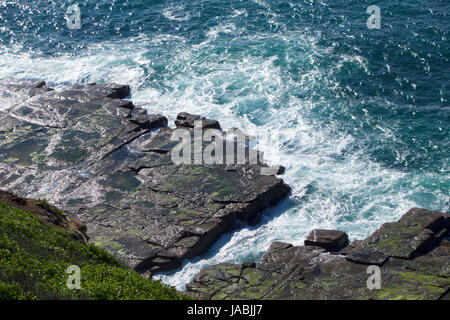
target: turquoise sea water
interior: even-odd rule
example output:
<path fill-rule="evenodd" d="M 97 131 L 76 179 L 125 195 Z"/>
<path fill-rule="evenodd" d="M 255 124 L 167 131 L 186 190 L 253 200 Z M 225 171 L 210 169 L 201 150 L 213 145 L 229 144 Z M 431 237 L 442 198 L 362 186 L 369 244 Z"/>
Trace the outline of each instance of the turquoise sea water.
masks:
<path fill-rule="evenodd" d="M 450 212 L 449 150 L 450 98 L 450 1 L 383 0 L 371 1 L 342 0 L 316 1 L 234 0 L 146 1 L 142 0 L 32 1 L 0 1 L 0 77 L 35 78 L 48 80 L 48 84 L 55 87 L 67 84 L 112 81 L 131 84 L 133 92 L 133 101 L 151 112 L 166 114 L 171 122 L 179 111 L 188 111 L 219 120 L 223 128 L 238 127 L 249 133 L 259 130 L 281 130 L 280 161 L 287 169 L 284 179 L 293 189 L 290 198 L 265 213 L 262 223 L 224 235 L 206 254 L 185 263 L 182 268 L 159 276 L 163 281 L 182 288 L 203 266 L 223 262 L 240 262 L 259 259 L 272 241 L 277 240 L 300 244 L 312 228 L 336 228 L 347 232 L 352 239 L 365 237 L 385 222 L 397 219 L 412 206 Z M 81 14 L 81 30 L 68 30 L 64 16 L 68 6 L 79 3 Z M 373 3 L 381 8 L 381 29 L 368 29 L 366 8 Z"/>

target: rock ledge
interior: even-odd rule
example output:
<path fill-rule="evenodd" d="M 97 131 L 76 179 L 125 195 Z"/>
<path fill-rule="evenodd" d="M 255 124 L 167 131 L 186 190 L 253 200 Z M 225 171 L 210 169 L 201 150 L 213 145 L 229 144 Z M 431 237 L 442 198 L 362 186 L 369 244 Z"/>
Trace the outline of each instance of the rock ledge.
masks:
<path fill-rule="evenodd" d="M 0 184 L 2 188 L 23 197 L 43 199 L 86 224 L 90 241 L 108 250 L 130 267 L 147 275 L 178 267 L 184 259 L 191 258 L 205 251 L 221 234 L 235 226 L 235 219 L 257 222 L 261 211 L 275 204 L 289 193 L 290 189 L 280 178 L 260 174 L 263 163 L 236 165 L 232 171 L 225 169 L 226 165 L 175 165 L 171 158 L 171 152 L 178 142 L 171 139 L 174 130 L 167 127 L 167 118 L 157 114 L 151 115 L 125 98 L 130 95 L 130 86 L 111 83 L 103 84 L 76 85 L 56 90 L 47 87 L 44 81 L 23 81 L 7 79 L 0 81 L 0 105 L 3 110 L 0 114 Z M 178 117 L 178 124 L 188 128 L 195 117 L 186 113 Z M 206 127 L 220 129 L 219 122 L 200 117 Z"/>
<path fill-rule="evenodd" d="M 323 299 L 327 300 L 358 299 L 425 299 L 429 300 L 450 299 L 450 267 L 449 214 L 414 208 L 404 215 L 399 221 L 385 224 L 365 240 L 353 243 L 345 250 L 345 254 L 331 253 L 317 246 L 294 246 L 286 243 L 274 242 L 260 263 L 236 265 L 232 264 L 221 264 L 203 269 L 187 287 L 187 291 L 194 296 L 205 299 L 293 299 L 310 300 Z M 372 284 L 373 266 L 377 266 L 380 271 L 380 289 L 367 284 Z"/>

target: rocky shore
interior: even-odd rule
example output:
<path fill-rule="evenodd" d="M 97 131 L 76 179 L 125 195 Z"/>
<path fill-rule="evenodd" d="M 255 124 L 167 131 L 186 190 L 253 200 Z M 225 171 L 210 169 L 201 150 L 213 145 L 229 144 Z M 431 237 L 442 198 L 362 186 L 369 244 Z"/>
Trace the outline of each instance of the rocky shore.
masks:
<path fill-rule="evenodd" d="M 411 209 L 399 221 L 385 224 L 363 241 L 358 241 L 345 248 L 342 232 L 321 230 L 314 241 L 314 230 L 308 237 L 304 246 L 293 246 L 287 243 L 274 242 L 259 263 L 229 264 L 220 264 L 203 269 L 186 288 L 189 293 L 201 299 L 264 299 L 338 300 L 347 299 L 425 299 L 429 300 L 450 299 L 450 242 L 448 238 L 450 227 L 450 215 L 423 209 Z"/>
<path fill-rule="evenodd" d="M 85 224 L 90 242 L 108 250 L 130 267 L 148 276 L 154 273 L 179 267 L 184 260 L 201 254 L 222 234 L 234 227 L 236 218 L 254 224 L 264 209 L 275 204 L 289 193 L 290 189 L 279 177 L 259 174 L 264 163 L 235 165 L 231 168 L 226 165 L 175 165 L 171 159 L 170 152 L 178 142 L 170 140 L 174 129 L 169 128 L 167 118 L 161 115 L 149 114 L 126 99 L 130 94 L 129 86 L 109 83 L 71 86 L 56 90 L 48 87 L 44 81 L 1 80 L 0 85 L 0 155 L 0 188 L 24 197 L 44 199 Z M 194 120 L 201 120 L 204 128 L 220 129 L 219 122 L 182 112 L 177 119 L 176 126 L 192 130 Z"/>
<path fill-rule="evenodd" d="M 111 83 L 68 86 L 57 90 L 47 87 L 44 81 L 1 80 L 0 88 L 0 190 L 0 202 L 33 214 L 44 222 L 64 229 L 77 242 L 95 244 L 107 250 L 129 267 L 146 276 L 176 268 L 185 260 L 203 253 L 221 234 L 234 228 L 238 218 L 251 224 L 257 222 L 263 210 L 274 205 L 288 194 L 291 188 L 275 175 L 260 174 L 268 166 L 258 157 L 257 164 L 246 160 L 245 164 L 174 164 L 170 153 L 179 142 L 171 139 L 175 129 L 168 127 L 168 119 L 162 115 L 149 114 L 126 99 L 130 94 L 130 86 Z M 386 223 L 366 239 L 349 243 L 347 234 L 337 230 L 312 230 L 301 247 L 275 241 L 261 261 L 241 264 L 221 264 L 203 269 L 187 286 L 187 294 L 202 299 L 450 299 L 450 214 L 412 208 L 399 221 Z M 186 129 L 193 137 L 194 121 L 200 121 L 203 129 L 223 130 L 218 121 L 183 112 L 176 118 L 175 127 Z M 281 174 L 284 168 L 276 166 L 273 174 Z M 378 278 L 372 277 L 378 269 Z M 66 215 L 58 214 L 61 208 Z"/>

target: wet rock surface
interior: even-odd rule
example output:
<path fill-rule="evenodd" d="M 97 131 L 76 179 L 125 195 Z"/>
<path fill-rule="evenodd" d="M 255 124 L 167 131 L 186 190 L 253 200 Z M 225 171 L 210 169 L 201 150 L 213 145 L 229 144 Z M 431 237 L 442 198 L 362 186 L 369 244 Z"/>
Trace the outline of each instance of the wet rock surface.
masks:
<path fill-rule="evenodd" d="M 174 130 L 167 127 L 167 118 L 161 115 L 151 115 L 125 98 L 130 94 L 129 86 L 110 83 L 106 84 L 77 85 L 54 90 L 46 86 L 44 82 L 1 80 L 0 85 L 0 148 L 0 188 L 24 197 L 45 199 L 87 225 L 90 241 L 108 250 L 134 269 L 150 274 L 178 267 L 184 259 L 193 257 L 203 252 L 224 232 L 233 228 L 236 218 L 248 221 L 256 221 L 261 211 L 275 204 L 291 190 L 279 177 L 261 174 L 261 168 L 268 167 L 263 164 L 239 164 L 231 171 L 225 169 L 227 164 L 197 165 L 183 164 L 175 165 L 171 158 L 171 151 L 179 142 L 171 139 Z M 207 128 L 220 128 L 219 122 L 203 119 Z M 187 130 L 193 130 L 187 125 L 181 125 Z"/>
<path fill-rule="evenodd" d="M 346 255 L 328 252 L 324 249 L 316 246 L 295 246 L 280 242 L 274 242 L 259 263 L 233 264 L 223 264 L 207 267 L 197 274 L 192 282 L 187 285 L 187 291 L 194 296 L 206 299 L 391 299 L 449 299 L 450 281 L 450 242 L 448 238 L 450 215 L 423 209 L 412 209 L 397 222 L 387 223 L 363 241 L 353 242 Z M 380 287 L 376 287 L 373 268 L 376 263 L 380 269 Z"/>

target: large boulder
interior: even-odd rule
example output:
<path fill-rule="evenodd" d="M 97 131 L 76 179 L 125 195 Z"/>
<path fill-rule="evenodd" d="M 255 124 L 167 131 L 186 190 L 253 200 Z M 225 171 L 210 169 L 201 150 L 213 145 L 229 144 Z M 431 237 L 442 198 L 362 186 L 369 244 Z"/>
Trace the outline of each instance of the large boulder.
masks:
<path fill-rule="evenodd" d="M 177 127 L 194 128 L 195 122 L 197 121 L 201 122 L 201 128 L 204 129 L 216 129 L 221 130 L 220 124 L 217 120 L 207 119 L 199 115 L 195 115 L 187 113 L 188 112 L 182 112 L 177 115 L 177 118 L 175 122 L 175 123 Z"/>
<path fill-rule="evenodd" d="M 328 251 L 333 252 L 339 251 L 343 248 L 348 245 L 349 241 L 348 240 L 348 235 L 344 232 L 336 230 L 313 229 L 307 236 L 304 242 L 306 246 L 315 246 L 323 248 Z"/>
<path fill-rule="evenodd" d="M 111 83 L 69 86 L 54 91 L 42 82 L 0 82 L 0 101 L 4 111 L 0 113 L 0 184 L 2 188 L 24 197 L 44 199 L 87 225 L 90 241 L 108 250 L 129 266 L 148 275 L 180 266 L 184 259 L 191 258 L 205 251 L 221 234 L 235 226 L 235 218 L 255 223 L 262 211 L 287 195 L 290 189 L 282 180 L 270 175 L 261 175 L 263 164 L 240 164 L 232 171 L 225 170 L 226 165 L 218 164 L 211 165 L 175 164 L 170 153 L 179 142 L 171 140 L 174 129 L 167 128 L 167 118 L 161 115 L 148 114 L 144 109 L 135 107 L 131 101 L 124 99 L 130 95 L 130 86 Z M 206 121 L 207 127 L 219 127 L 213 122 Z"/>

